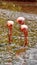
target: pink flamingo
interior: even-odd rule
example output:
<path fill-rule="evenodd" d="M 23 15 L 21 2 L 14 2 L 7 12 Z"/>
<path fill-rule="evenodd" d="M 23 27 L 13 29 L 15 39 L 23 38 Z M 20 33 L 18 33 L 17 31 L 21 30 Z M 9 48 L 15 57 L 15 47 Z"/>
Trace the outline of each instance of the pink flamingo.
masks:
<path fill-rule="evenodd" d="M 24 34 L 25 39 L 24 46 L 28 45 L 28 26 L 24 24 L 25 20 L 25 18 L 23 17 L 18 17 L 16 21 L 21 25 L 21 30 Z"/>
<path fill-rule="evenodd" d="M 10 45 L 12 41 L 12 29 L 14 22 L 12 21 L 7 21 L 7 25 L 9 33 L 8 32 L 8 36 L 9 38 L 8 39 Z"/>
<path fill-rule="evenodd" d="M 24 34 L 25 39 L 24 46 L 27 46 L 28 44 L 28 26 L 26 25 L 21 25 L 21 30 Z"/>
<path fill-rule="evenodd" d="M 25 18 L 23 17 L 18 17 L 16 21 L 18 23 L 21 25 L 23 25 L 25 20 Z"/>

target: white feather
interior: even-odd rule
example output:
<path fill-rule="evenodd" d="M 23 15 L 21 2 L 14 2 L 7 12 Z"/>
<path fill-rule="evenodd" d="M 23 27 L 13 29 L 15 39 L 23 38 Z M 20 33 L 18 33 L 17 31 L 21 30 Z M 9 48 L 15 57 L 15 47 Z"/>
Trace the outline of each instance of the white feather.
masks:
<path fill-rule="evenodd" d="M 26 25 L 21 25 L 21 29 L 25 28 L 28 29 L 28 26 Z"/>
<path fill-rule="evenodd" d="M 7 21 L 7 24 L 10 24 L 8 25 L 12 24 L 13 26 L 14 22 L 12 21 Z"/>
<path fill-rule="evenodd" d="M 18 20 L 26 21 L 25 20 L 25 18 L 23 17 L 18 17 L 17 21 Z"/>

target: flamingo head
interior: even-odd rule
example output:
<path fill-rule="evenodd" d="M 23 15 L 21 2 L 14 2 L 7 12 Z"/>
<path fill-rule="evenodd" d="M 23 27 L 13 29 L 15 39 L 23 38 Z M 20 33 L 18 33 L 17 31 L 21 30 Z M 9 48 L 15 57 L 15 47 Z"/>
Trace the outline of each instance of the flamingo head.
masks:
<path fill-rule="evenodd" d="M 22 24 L 20 25 L 24 24 L 25 18 L 23 17 L 18 17 L 16 21 L 20 24 Z"/>

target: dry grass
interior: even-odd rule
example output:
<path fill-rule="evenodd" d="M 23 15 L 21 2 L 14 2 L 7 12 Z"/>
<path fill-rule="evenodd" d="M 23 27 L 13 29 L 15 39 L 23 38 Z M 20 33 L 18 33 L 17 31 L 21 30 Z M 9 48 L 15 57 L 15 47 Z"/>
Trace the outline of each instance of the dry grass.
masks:
<path fill-rule="evenodd" d="M 26 2 L 0 2 L 0 8 L 7 9 L 15 11 L 20 11 L 29 13 L 33 13 L 37 14 L 37 2 L 32 3 Z"/>

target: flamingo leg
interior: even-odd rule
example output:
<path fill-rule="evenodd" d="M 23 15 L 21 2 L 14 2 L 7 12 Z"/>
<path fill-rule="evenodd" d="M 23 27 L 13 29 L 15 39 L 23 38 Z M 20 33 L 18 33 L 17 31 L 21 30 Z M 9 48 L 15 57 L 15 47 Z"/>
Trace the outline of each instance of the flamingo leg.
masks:
<path fill-rule="evenodd" d="M 12 27 L 8 27 L 10 28 L 7 30 L 9 30 L 8 35 L 8 41 L 10 45 L 12 41 Z"/>
<path fill-rule="evenodd" d="M 24 33 L 25 40 L 24 41 L 24 46 L 28 46 L 28 30 L 25 30 Z"/>

